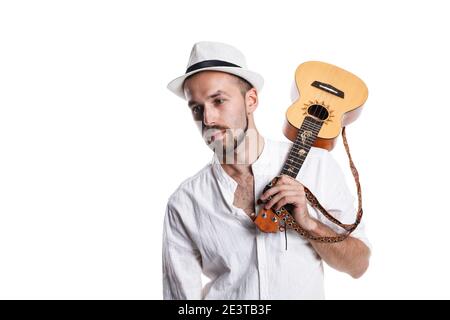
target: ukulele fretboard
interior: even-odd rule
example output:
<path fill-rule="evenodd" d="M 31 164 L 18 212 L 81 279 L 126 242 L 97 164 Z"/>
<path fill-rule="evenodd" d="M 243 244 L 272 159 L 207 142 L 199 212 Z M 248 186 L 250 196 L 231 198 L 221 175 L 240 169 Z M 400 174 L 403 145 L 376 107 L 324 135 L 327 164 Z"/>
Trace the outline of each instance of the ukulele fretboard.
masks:
<path fill-rule="evenodd" d="M 289 153 L 281 172 L 281 174 L 285 174 L 290 176 L 296 178 L 309 152 L 311 147 L 314 143 L 322 126 L 323 121 L 307 116 L 304 120 L 299 130 L 295 141 Z"/>

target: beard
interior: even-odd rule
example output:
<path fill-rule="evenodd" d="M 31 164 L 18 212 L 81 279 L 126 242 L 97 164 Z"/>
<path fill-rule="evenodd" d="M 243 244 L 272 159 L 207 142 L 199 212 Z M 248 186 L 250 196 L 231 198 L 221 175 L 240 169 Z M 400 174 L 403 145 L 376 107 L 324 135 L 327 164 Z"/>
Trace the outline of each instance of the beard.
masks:
<path fill-rule="evenodd" d="M 244 128 L 245 129 L 231 129 L 226 127 L 218 126 L 214 126 L 206 128 L 206 126 L 203 126 L 203 136 L 205 141 L 210 149 L 212 149 L 219 159 L 223 159 L 224 162 L 227 163 L 232 159 L 234 159 L 234 153 L 241 144 L 245 139 L 247 133 L 249 122 L 247 113 L 245 113 L 245 118 L 246 122 Z M 221 136 L 221 139 L 217 138 Z M 224 161 L 226 157 L 227 161 Z"/>

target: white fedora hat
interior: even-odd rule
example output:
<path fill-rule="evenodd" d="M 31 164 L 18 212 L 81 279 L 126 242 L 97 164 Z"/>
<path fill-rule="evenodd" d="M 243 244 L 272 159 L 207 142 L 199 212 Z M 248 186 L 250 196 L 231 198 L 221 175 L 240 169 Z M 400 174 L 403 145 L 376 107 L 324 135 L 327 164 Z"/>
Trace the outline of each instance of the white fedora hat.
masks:
<path fill-rule="evenodd" d="M 262 89 L 264 82 L 262 76 L 257 73 L 247 69 L 245 57 L 239 50 L 230 45 L 218 42 L 209 42 L 206 41 L 195 43 L 192 49 L 187 68 L 185 74 L 171 81 L 167 86 L 168 89 L 185 100 L 183 85 L 186 78 L 196 73 L 209 70 L 225 72 L 238 76 L 246 80 L 259 91 Z"/>

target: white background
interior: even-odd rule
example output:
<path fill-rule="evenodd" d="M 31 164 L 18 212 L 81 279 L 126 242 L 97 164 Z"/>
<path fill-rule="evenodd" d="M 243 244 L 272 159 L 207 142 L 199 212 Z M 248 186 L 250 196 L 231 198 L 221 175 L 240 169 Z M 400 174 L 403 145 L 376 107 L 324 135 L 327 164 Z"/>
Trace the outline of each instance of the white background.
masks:
<path fill-rule="evenodd" d="M 450 117 L 448 95 L 450 63 L 448 4 L 444 1 L 255 1 L 165 1 L 1 1 L 0 6 L 0 299 L 162 299 L 161 262 L 161 230 L 166 201 L 181 181 L 193 174 L 211 159 L 210 150 L 205 146 L 192 121 L 185 102 L 165 89 L 167 82 L 184 72 L 192 45 L 195 41 L 210 40 L 230 43 L 245 53 L 250 68 L 262 74 L 266 81 L 256 113 L 257 126 L 265 137 L 283 140 L 282 129 L 285 111 L 290 104 L 290 90 L 297 64 L 309 60 L 322 60 L 338 65 L 360 76 L 369 86 L 369 98 L 359 119 L 348 128 L 349 141 L 362 181 L 366 224 L 373 249 L 370 270 L 358 281 L 331 269 L 325 270 L 327 298 L 388 299 L 449 298 L 450 270 L 448 227 L 450 221 L 447 190 L 449 157 L 446 149 Z M 348 184 L 354 189 L 340 141 L 333 153 L 348 176 Z"/>

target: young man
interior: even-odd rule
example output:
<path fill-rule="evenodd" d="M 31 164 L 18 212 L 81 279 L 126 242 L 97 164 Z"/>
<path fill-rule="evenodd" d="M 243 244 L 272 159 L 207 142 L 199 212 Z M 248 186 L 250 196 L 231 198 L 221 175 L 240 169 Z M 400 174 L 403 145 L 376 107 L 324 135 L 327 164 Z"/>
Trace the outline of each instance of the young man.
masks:
<path fill-rule="evenodd" d="M 360 277 L 368 268 L 370 252 L 362 224 L 346 240 L 335 244 L 325 244 L 304 239 L 292 230 L 288 230 L 288 250 L 285 249 L 285 233 L 264 233 L 258 230 L 252 220 L 263 205 L 277 209 L 286 204 L 293 204 L 293 217 L 305 229 L 318 236 L 335 236 L 339 230 L 307 203 L 303 185 L 307 186 L 329 212 L 342 221 L 350 221 L 354 216 L 353 198 L 344 182 L 344 177 L 339 167 L 326 150 L 312 147 L 297 178 L 282 176 L 276 185 L 263 194 L 264 187 L 271 179 L 279 174 L 292 143 L 271 141 L 262 137 L 257 130 L 253 115 L 258 106 L 258 91 L 262 89 L 263 81 L 261 76 L 247 69 L 244 56 L 235 47 L 215 42 L 201 42 L 194 45 L 185 74 L 169 83 L 168 88 L 186 101 L 207 145 L 214 151 L 213 162 L 182 183 L 169 199 L 164 224 L 163 249 L 163 283 L 164 299 L 324 299 L 322 260 L 335 269 L 348 273 L 355 278 Z M 211 280 L 202 287 L 202 273 Z"/>

